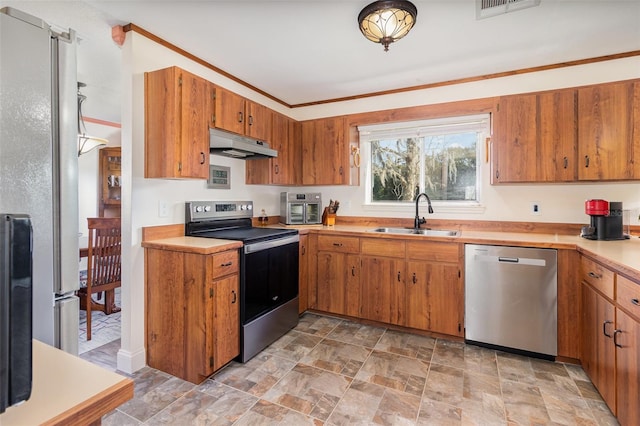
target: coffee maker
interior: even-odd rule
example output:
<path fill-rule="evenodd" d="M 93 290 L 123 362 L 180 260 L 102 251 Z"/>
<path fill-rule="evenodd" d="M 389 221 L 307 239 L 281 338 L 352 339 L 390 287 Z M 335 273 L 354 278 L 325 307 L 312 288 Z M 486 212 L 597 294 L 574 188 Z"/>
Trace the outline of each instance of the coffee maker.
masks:
<path fill-rule="evenodd" d="M 587 239 L 596 240 L 622 240 L 630 237 L 624 234 L 623 229 L 623 213 L 622 202 L 610 202 L 600 199 L 592 199 L 585 202 L 585 213 L 591 217 L 589 226 L 582 227 L 581 236 Z"/>

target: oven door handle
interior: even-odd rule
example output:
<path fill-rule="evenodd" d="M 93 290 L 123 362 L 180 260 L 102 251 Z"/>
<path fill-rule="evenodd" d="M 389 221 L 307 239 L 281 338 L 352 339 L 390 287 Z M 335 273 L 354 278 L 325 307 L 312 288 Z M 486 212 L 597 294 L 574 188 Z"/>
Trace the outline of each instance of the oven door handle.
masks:
<path fill-rule="evenodd" d="M 281 238 L 260 242 L 248 244 L 244 246 L 244 253 L 249 254 L 273 248 L 297 242 L 299 242 L 299 235 L 297 234 L 292 236 Z"/>

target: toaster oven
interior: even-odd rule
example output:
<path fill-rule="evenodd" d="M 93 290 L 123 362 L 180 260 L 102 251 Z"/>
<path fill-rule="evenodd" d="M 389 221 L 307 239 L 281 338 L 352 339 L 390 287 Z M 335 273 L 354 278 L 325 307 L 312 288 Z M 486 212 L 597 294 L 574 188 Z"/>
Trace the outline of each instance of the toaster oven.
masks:
<path fill-rule="evenodd" d="M 296 224 L 300 225 L 305 224 L 320 224 L 322 221 L 322 201 L 320 193 L 304 193 L 282 192 L 280 198 L 280 222 L 287 225 Z"/>

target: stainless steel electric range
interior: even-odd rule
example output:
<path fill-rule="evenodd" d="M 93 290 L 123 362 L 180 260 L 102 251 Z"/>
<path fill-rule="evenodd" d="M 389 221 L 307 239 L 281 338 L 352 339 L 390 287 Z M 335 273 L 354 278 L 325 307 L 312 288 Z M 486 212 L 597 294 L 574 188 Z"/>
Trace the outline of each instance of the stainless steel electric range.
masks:
<path fill-rule="evenodd" d="M 241 352 L 239 360 L 244 363 L 298 324 L 298 301 L 299 237 L 298 230 L 252 226 L 253 206 L 252 201 L 192 201 L 185 204 L 185 235 L 189 236 L 243 241 L 243 246 L 240 250 L 240 292 Z"/>

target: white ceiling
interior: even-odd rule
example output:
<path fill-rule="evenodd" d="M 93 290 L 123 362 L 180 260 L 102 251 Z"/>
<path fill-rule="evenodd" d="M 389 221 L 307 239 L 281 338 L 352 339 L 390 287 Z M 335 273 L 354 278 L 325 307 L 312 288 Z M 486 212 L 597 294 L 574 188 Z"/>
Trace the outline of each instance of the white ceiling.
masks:
<path fill-rule="evenodd" d="M 79 79 L 89 85 L 82 91 L 89 97 L 84 106 L 86 115 L 119 122 L 120 50 L 111 39 L 111 25 L 132 23 L 195 55 L 288 104 L 297 104 L 332 99 L 574 60 L 631 51 L 640 50 L 640 0 L 542 0 L 539 6 L 485 19 L 476 19 L 475 0 L 415 0 L 418 11 L 417 24 L 407 37 L 391 45 L 387 53 L 382 46 L 368 41 L 359 33 L 356 16 L 369 0 L 320 1 L 316 0 L 155 1 L 149 0 L 121 1 L 116 0 L 54 1 L 0 1 L 0 6 L 10 5 L 42 18 L 54 25 L 76 29 L 82 40 L 79 46 Z"/>

